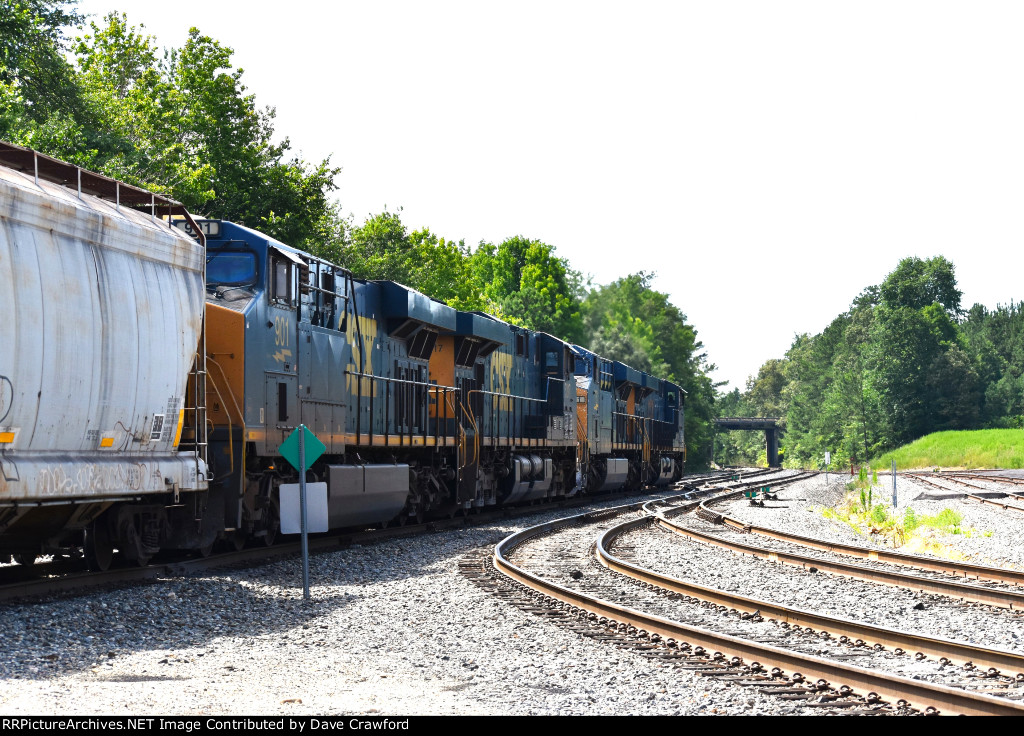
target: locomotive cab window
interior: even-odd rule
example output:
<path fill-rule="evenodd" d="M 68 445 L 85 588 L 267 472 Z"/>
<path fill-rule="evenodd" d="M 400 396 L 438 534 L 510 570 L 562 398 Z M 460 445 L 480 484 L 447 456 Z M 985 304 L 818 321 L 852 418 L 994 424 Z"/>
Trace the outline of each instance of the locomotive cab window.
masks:
<path fill-rule="evenodd" d="M 246 287 L 251 286 L 257 282 L 257 268 L 255 254 L 250 251 L 228 251 L 208 251 L 206 266 L 206 280 L 208 286 L 223 286 Z"/>
<path fill-rule="evenodd" d="M 272 258 L 271 263 L 271 300 L 279 304 L 291 306 L 294 298 L 293 287 L 293 264 L 281 258 Z"/>

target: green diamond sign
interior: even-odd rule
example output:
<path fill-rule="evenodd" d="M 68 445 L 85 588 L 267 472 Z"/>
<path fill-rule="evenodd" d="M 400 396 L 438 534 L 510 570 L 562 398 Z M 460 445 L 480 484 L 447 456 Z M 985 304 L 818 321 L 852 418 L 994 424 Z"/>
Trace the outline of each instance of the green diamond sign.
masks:
<path fill-rule="evenodd" d="M 280 455 L 286 459 L 296 470 L 301 470 L 299 459 L 299 441 L 300 433 L 304 433 L 304 451 L 306 468 L 310 467 L 323 453 L 327 447 L 304 425 L 299 425 L 281 445 L 279 449 Z"/>

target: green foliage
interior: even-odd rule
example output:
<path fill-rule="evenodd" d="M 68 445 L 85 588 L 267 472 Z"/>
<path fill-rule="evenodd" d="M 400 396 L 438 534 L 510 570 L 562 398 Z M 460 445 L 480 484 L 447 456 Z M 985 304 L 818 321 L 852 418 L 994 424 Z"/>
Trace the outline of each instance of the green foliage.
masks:
<path fill-rule="evenodd" d="M 82 19 L 74 7 L 76 0 L 0 0 L 0 139 L 29 144 L 59 136 L 58 130 L 69 126 L 82 111 L 82 101 L 73 69 L 64 57 L 66 48 L 65 27 L 79 23 Z"/>
<path fill-rule="evenodd" d="M 311 165 L 289 154 L 289 140 L 274 143 L 273 108 L 259 109 L 241 81 L 242 71 L 231 66 L 232 50 L 193 28 L 182 47 L 159 53 L 152 37 L 130 24 L 124 13 L 110 13 L 73 44 L 70 64 L 64 58 L 60 26 L 81 20 L 67 9 L 69 2 L 5 2 L 11 14 L 0 12 L 0 28 L 15 27 L 0 43 L 5 61 L 0 71 L 0 136 L 124 181 L 167 194 L 204 215 L 244 223 L 298 247 L 329 248 L 332 241 L 345 236 L 345 222 L 330 197 L 338 170 L 327 160 Z M 33 31 L 21 32 L 26 22 Z"/>
<path fill-rule="evenodd" d="M 847 490 L 850 491 L 836 507 L 822 509 L 823 518 L 839 521 L 849 525 L 851 529 L 863 534 L 880 535 L 893 545 L 898 547 L 906 541 L 908 532 L 904 523 L 890 508 L 883 504 L 872 504 L 870 500 L 870 489 L 866 490 L 862 488 L 856 493 L 859 480 L 847 484 Z"/>
<path fill-rule="evenodd" d="M 861 463 L 928 433 L 945 430 L 1024 426 L 1024 310 L 1014 304 L 991 312 L 977 305 L 963 318 L 953 263 L 940 256 L 930 259 L 906 258 L 877 286 L 868 287 L 819 335 L 798 335 L 784 359 L 765 362 L 758 380 L 749 382 L 743 399 L 748 410 L 778 408 L 786 413 L 787 466 L 815 466 L 826 449 L 832 452 L 834 464 Z M 765 380 L 761 377 L 781 376 L 781 380 Z M 778 400 L 764 401 L 765 394 Z"/>
<path fill-rule="evenodd" d="M 581 275 L 571 268 L 567 260 L 556 256 L 554 246 L 521 236 L 515 236 L 507 239 L 497 246 L 482 242 L 471 260 L 476 279 L 487 302 L 496 306 L 496 311 L 529 328 L 555 335 L 570 342 L 579 343 L 584 337 L 581 306 L 583 292 Z"/>
<path fill-rule="evenodd" d="M 488 304 L 475 277 L 470 251 L 463 241 L 451 241 L 437 235 L 425 227 L 409 233 L 401 218 L 401 208 L 396 212 L 384 211 L 367 219 L 362 226 L 351 229 L 350 237 L 336 252 L 324 255 L 344 265 L 360 278 L 392 280 L 414 288 L 431 297 L 463 310 L 489 310 L 493 313 L 497 311 Z"/>
<path fill-rule="evenodd" d="M 914 257 L 902 259 L 894 271 L 888 275 L 879 288 L 879 294 L 883 305 L 892 308 L 905 307 L 916 310 L 924 309 L 933 304 L 939 304 L 952 316 L 957 316 L 960 312 L 960 301 L 962 294 L 956 287 L 955 268 L 951 262 L 940 256 L 932 259 L 924 260 Z"/>
<path fill-rule="evenodd" d="M 929 517 L 927 516 L 922 518 L 920 523 L 933 528 L 949 531 L 954 534 L 960 534 L 963 515 L 951 509 L 945 508 L 939 514 Z"/>
<path fill-rule="evenodd" d="M 889 518 L 889 513 L 887 507 L 882 504 L 870 506 L 870 512 L 869 516 L 872 523 L 877 526 L 881 526 L 887 522 Z"/>
<path fill-rule="evenodd" d="M 920 525 L 920 521 L 914 511 L 911 507 L 907 507 L 903 519 L 903 523 L 904 527 L 907 531 L 911 531 L 915 529 Z"/>

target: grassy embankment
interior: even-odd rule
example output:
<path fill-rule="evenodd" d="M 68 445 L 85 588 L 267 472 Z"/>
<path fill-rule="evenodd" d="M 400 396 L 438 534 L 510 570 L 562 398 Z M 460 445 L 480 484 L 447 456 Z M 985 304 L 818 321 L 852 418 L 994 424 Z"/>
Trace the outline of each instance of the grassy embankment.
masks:
<path fill-rule="evenodd" d="M 968 431 L 948 431 L 933 433 L 872 460 L 869 466 L 882 471 L 889 469 L 894 459 L 898 470 L 933 468 L 999 468 L 1003 469 L 1024 468 L 1024 429 L 988 429 Z"/>

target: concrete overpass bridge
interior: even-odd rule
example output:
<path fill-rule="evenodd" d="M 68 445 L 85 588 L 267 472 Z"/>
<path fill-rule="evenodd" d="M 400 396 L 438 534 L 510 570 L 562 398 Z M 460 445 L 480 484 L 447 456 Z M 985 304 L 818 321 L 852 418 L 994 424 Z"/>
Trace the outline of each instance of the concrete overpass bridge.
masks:
<path fill-rule="evenodd" d="M 779 437 L 783 431 L 784 420 L 780 418 L 763 417 L 759 418 L 743 417 L 714 419 L 715 430 L 765 430 L 768 467 L 779 467 L 778 449 L 779 445 Z"/>

